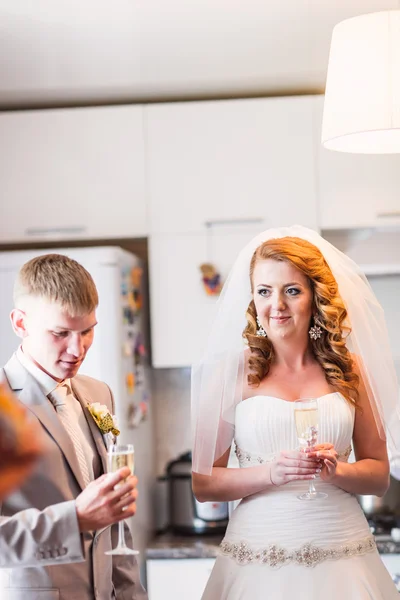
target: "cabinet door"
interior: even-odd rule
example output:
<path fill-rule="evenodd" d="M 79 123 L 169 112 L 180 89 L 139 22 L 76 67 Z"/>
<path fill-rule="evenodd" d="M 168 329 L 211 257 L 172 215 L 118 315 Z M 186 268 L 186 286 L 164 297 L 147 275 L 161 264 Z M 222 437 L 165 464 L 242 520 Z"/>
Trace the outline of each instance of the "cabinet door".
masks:
<path fill-rule="evenodd" d="M 151 232 L 203 232 L 207 222 L 232 221 L 243 222 L 250 220 L 258 221 L 260 230 L 271 226 L 290 225 L 297 223 L 316 228 L 317 224 L 313 137 L 313 97 L 278 98 L 163 104 L 147 106 L 145 110 L 145 122 L 149 195 L 149 215 Z"/>
<path fill-rule="evenodd" d="M 215 562 L 214 558 L 196 559 L 169 559 L 147 560 L 146 566 L 149 600 L 201 600 L 201 598 Z"/>
<path fill-rule="evenodd" d="M 143 109 L 140 105 L 17 112 L 7 112 L 0 115 L 0 241 L 19 241 L 57 239 L 111 238 L 141 236 L 147 235 L 144 182 Z"/>
<path fill-rule="evenodd" d="M 320 226 L 323 229 L 352 228 L 396 224 L 400 222 L 400 155 L 368 155 L 337 152 L 324 149 L 321 143 L 321 131 L 324 96 L 315 97 L 316 155 L 319 184 Z"/>
<path fill-rule="evenodd" d="M 200 265 L 205 262 L 212 262 L 221 274 L 224 282 L 239 252 L 252 238 L 256 232 L 248 229 L 210 236 L 204 234 L 154 235 L 150 237 L 149 252 L 151 329 L 152 343 L 152 362 L 154 367 L 164 368 L 189 366 L 201 357 L 205 346 L 215 312 L 217 296 L 208 296 L 203 286 Z"/>

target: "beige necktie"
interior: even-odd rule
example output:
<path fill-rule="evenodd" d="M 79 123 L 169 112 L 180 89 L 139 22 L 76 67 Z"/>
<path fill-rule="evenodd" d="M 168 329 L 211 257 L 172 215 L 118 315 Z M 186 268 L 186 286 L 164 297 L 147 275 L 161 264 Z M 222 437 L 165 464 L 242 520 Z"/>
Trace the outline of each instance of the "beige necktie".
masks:
<path fill-rule="evenodd" d="M 83 478 L 85 487 L 90 483 L 91 479 L 87 462 L 82 443 L 82 432 L 77 421 L 75 413 L 67 400 L 67 396 L 69 395 L 73 398 L 70 388 L 67 383 L 62 383 L 52 392 L 48 396 L 54 407 L 59 417 L 73 444 Z"/>

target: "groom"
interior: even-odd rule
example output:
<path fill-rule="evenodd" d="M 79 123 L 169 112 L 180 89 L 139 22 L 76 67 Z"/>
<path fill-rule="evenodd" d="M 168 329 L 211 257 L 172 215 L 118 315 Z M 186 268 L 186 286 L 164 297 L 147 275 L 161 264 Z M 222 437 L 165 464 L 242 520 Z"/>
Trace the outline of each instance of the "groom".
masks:
<path fill-rule="evenodd" d="M 101 432 L 86 405 L 96 402 L 106 406 L 111 416 L 115 410 L 112 394 L 106 383 L 77 374 L 93 341 L 98 301 L 97 291 L 91 275 L 77 262 L 61 255 L 47 254 L 33 259 L 25 264 L 20 271 L 14 289 L 14 308 L 11 314 L 12 328 L 22 340 L 21 346 L 2 370 L 2 379 L 17 395 L 20 401 L 40 424 L 47 439 L 46 452 L 31 475 L 20 488 L 0 504 L 0 566 L 6 567 L 12 564 L 15 568 L 0 568 L 0 599 L 8 600 L 143 600 L 147 597 L 141 585 L 136 559 L 129 556 L 108 556 L 104 553 L 116 545 L 118 522 L 135 514 L 136 480 L 125 467 L 114 474 L 105 475 L 107 467 L 106 446 Z"/>

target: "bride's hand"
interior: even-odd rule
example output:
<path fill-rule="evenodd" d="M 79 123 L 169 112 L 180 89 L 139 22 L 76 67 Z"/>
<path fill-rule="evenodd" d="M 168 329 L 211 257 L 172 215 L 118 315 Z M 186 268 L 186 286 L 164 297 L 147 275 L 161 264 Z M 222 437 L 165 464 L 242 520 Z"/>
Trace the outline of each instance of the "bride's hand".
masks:
<path fill-rule="evenodd" d="M 338 454 L 333 445 L 328 443 L 324 444 L 320 444 L 316 445 L 312 454 L 313 457 L 319 459 L 321 462 L 321 470 L 320 477 L 323 481 L 328 482 L 332 480 L 336 474 L 336 472 L 338 461 Z"/>
<path fill-rule="evenodd" d="M 310 454 L 297 451 L 282 451 L 279 456 L 271 465 L 270 475 L 272 484 L 276 486 L 281 486 L 291 481 L 300 480 L 309 480 L 314 479 L 317 474 L 319 474 L 321 469 L 320 460 Z"/>

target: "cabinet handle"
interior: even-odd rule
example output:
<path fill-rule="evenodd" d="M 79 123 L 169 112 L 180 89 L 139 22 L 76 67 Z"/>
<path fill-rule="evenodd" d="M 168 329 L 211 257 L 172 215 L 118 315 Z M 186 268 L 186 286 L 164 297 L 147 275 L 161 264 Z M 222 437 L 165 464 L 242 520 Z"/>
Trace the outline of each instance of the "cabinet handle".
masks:
<path fill-rule="evenodd" d="M 395 211 L 380 212 L 376 214 L 377 219 L 382 218 L 399 218 L 400 216 L 400 211 L 399 211 L 393 210 Z"/>
<path fill-rule="evenodd" d="M 32 227 L 25 229 L 25 235 L 34 237 L 35 236 L 59 235 L 72 234 L 81 234 L 86 232 L 87 228 L 83 226 L 68 226 L 64 227 L 60 226 L 58 227 L 48 228 Z"/>
<path fill-rule="evenodd" d="M 263 223 L 265 219 L 261 218 L 249 218 L 245 219 L 222 219 L 218 220 L 218 219 L 207 221 L 205 221 L 205 227 L 209 228 L 214 226 L 233 225 L 245 225 Z"/>

